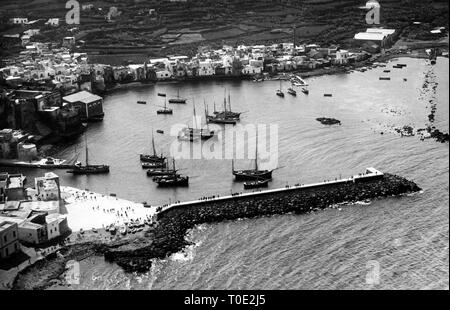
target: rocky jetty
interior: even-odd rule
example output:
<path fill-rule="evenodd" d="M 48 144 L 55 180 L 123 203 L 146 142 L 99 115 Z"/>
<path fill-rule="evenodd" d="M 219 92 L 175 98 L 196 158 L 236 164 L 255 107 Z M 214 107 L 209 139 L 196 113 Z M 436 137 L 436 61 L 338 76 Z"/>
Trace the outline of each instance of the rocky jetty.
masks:
<path fill-rule="evenodd" d="M 185 238 L 186 232 L 197 224 L 220 222 L 222 221 L 290 213 L 301 214 L 324 208 L 340 203 L 349 203 L 419 191 L 420 189 L 415 183 L 399 176 L 388 174 L 381 174 L 369 178 L 351 179 L 337 183 L 326 182 L 318 186 L 310 187 L 288 187 L 285 191 L 269 192 L 263 192 L 256 195 L 245 196 L 237 195 L 225 200 L 203 200 L 187 205 L 177 205 L 158 214 L 158 224 L 137 237 L 112 243 L 90 242 L 67 246 L 61 249 L 58 254 L 52 254 L 21 271 L 15 279 L 13 289 L 41 289 L 49 287 L 57 282 L 64 285 L 64 274 L 66 270 L 66 265 L 69 260 L 80 261 L 92 255 L 103 255 L 107 261 L 115 262 L 125 270 L 131 272 L 144 272 L 150 269 L 154 258 L 164 258 L 182 250 L 190 244 Z"/>
<path fill-rule="evenodd" d="M 338 203 L 348 202 L 348 203 L 381 197 L 403 194 L 421 190 L 415 183 L 394 175 L 386 174 L 381 178 L 359 182 L 347 182 L 339 184 L 325 184 L 320 187 L 265 194 L 247 197 L 236 196 L 235 199 L 222 201 L 205 201 L 188 206 L 175 207 L 159 214 L 158 225 L 153 232 L 154 236 L 152 242 L 144 246 L 140 245 L 136 248 L 119 248 L 105 251 L 105 258 L 118 264 L 128 271 L 137 271 L 148 270 L 151 265 L 150 258 L 163 258 L 173 253 L 181 251 L 188 243 L 185 239 L 186 232 L 197 224 L 218 222 L 237 219 L 288 213 L 293 212 L 297 214 L 307 213 L 313 210 L 322 209 Z"/>
<path fill-rule="evenodd" d="M 341 124 L 340 120 L 334 119 L 336 118 L 332 118 L 320 117 L 322 118 L 317 118 L 315 119 L 325 125 L 333 125 L 337 124 L 341 125 Z"/>

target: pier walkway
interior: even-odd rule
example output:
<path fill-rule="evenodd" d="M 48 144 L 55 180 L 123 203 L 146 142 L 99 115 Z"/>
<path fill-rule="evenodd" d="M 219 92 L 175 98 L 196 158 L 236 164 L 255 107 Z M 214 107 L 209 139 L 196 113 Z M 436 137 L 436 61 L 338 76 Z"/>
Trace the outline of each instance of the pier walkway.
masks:
<path fill-rule="evenodd" d="M 158 214 L 162 214 L 173 208 L 178 208 L 187 207 L 204 203 L 233 200 L 276 193 L 294 191 L 304 189 L 308 189 L 339 184 L 351 182 L 362 182 L 379 178 L 383 178 L 384 174 L 380 171 L 374 168 L 370 167 L 363 173 L 347 178 L 325 181 L 314 183 L 306 184 L 286 185 L 285 187 L 273 189 L 241 193 L 232 193 L 231 195 L 223 196 L 214 196 L 211 198 L 200 199 L 191 201 L 173 203 L 168 205 L 157 207 Z"/>

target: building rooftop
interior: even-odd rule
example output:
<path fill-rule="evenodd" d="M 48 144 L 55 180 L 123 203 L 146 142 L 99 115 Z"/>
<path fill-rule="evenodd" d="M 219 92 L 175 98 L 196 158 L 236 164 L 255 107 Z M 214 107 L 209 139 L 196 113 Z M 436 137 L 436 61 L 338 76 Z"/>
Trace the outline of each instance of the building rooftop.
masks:
<path fill-rule="evenodd" d="M 72 103 L 77 102 L 90 103 L 102 99 L 102 97 L 98 96 L 87 91 L 81 91 L 68 96 L 63 97 L 63 100 Z"/>
<path fill-rule="evenodd" d="M 381 41 L 387 36 L 382 33 L 362 32 L 359 33 L 355 34 L 354 39 L 359 40 L 364 40 L 377 41 Z"/>
<path fill-rule="evenodd" d="M 4 221 L 0 220 L 0 231 L 5 230 L 11 227 L 12 226 L 16 225 L 16 223 L 11 221 Z"/>
<path fill-rule="evenodd" d="M 366 31 L 368 33 L 381 33 L 385 35 L 390 35 L 394 34 L 396 30 L 394 29 L 375 28 L 367 28 Z"/>

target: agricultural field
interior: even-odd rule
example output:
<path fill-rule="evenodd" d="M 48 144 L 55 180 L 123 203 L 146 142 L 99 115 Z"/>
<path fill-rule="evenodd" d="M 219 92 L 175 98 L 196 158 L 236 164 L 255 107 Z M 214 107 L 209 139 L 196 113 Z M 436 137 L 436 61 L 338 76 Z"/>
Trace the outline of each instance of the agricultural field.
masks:
<path fill-rule="evenodd" d="M 129 54 L 136 50 L 137 46 L 160 51 L 182 51 L 183 47 L 189 52 L 193 52 L 201 45 L 220 46 L 223 42 L 274 43 L 292 40 L 292 29 L 295 24 L 297 43 L 339 44 L 345 48 L 350 45 L 354 34 L 367 28 L 365 21 L 365 11 L 358 8 L 365 3 L 360 0 L 282 0 L 189 0 L 185 2 L 172 2 L 165 0 L 90 0 L 95 8 L 81 12 L 81 23 L 77 25 L 62 25 L 55 29 L 43 28 L 39 39 L 59 42 L 65 36 L 75 36 L 77 40 L 85 40 L 84 50 L 104 54 L 108 51 L 115 53 L 118 46 Z M 430 29 L 437 26 L 448 27 L 448 0 L 382 0 L 381 26 L 398 29 L 402 37 L 421 40 L 426 39 Z M 64 21 L 66 12 L 64 0 L 3 0 L 0 9 L 0 35 L 22 30 L 6 24 L 7 18 L 23 16 L 31 19 L 46 19 L 52 17 L 57 17 Z M 109 21 L 105 19 L 107 11 L 114 6 L 121 13 Z M 412 20 L 419 20 L 424 22 L 421 30 L 411 27 Z M 154 9 L 157 15 L 149 16 L 149 9 Z"/>

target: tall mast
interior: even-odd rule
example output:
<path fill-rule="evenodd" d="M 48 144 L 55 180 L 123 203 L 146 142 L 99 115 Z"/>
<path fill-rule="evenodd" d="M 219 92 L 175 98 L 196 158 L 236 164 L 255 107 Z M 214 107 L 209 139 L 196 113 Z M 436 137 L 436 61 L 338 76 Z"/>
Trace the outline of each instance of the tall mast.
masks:
<path fill-rule="evenodd" d="M 228 99 L 229 111 L 231 111 L 231 105 L 230 94 L 230 90 L 228 94 Z"/>
<path fill-rule="evenodd" d="M 204 105 L 205 117 L 206 127 L 208 131 L 209 129 L 207 118 L 208 113 L 207 108 L 207 106 L 204 98 Z"/>
<path fill-rule="evenodd" d="M 175 159 L 173 156 L 173 170 L 175 171 L 176 170 L 175 165 Z"/>
<path fill-rule="evenodd" d="M 85 153 L 86 159 L 86 166 L 88 166 L 88 147 L 87 136 L 87 132 L 85 132 L 85 151 L 86 155 Z"/>
<path fill-rule="evenodd" d="M 156 151 L 154 139 L 153 128 L 152 131 L 152 141 L 153 155 L 156 156 Z"/>
<path fill-rule="evenodd" d="M 258 169 L 258 129 L 256 129 L 256 138 L 255 155 L 255 171 L 259 170 Z"/>
<path fill-rule="evenodd" d="M 214 107 L 214 112 L 216 112 L 215 100 L 213 105 Z"/>
<path fill-rule="evenodd" d="M 234 172 L 234 158 L 232 158 L 232 172 Z"/>
<path fill-rule="evenodd" d="M 193 126 L 194 124 L 194 129 L 197 129 L 196 113 L 195 108 L 195 103 L 193 98 L 193 107 L 194 119 Z"/>
<path fill-rule="evenodd" d="M 226 103 L 226 89 L 224 89 L 224 110 L 225 114 L 227 110 Z"/>

